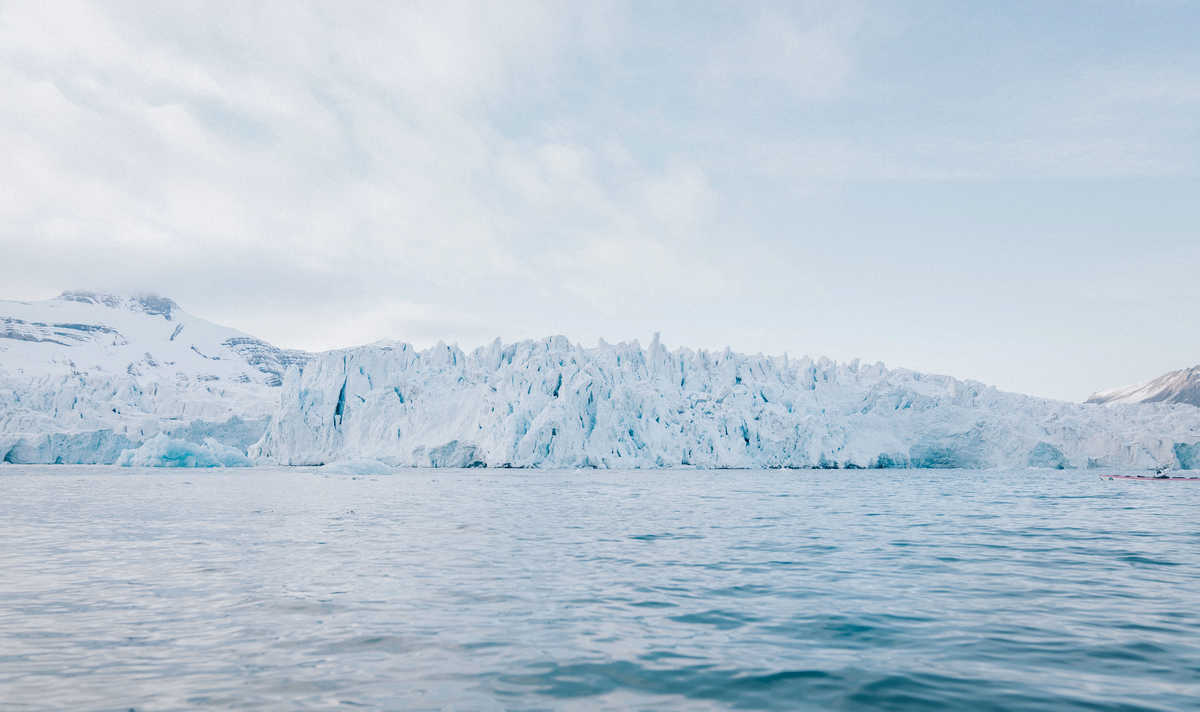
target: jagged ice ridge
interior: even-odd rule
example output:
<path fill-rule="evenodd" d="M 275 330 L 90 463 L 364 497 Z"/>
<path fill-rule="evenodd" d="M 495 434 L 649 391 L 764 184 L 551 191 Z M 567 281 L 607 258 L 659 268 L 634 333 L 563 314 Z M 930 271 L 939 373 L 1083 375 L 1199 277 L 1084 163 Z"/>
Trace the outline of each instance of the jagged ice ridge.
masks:
<path fill-rule="evenodd" d="M 584 348 L 561 337 L 484 347 L 470 352 L 443 345 L 420 352 L 403 343 L 382 343 L 316 355 L 277 348 L 252 336 L 196 318 L 161 296 L 69 292 L 47 302 L 0 302 L 0 463 L 112 463 L 167 466 L 234 466 L 257 462 L 302 465 L 333 463 L 344 472 L 385 472 L 389 466 L 590 467 L 1147 467 L 1161 464 L 1200 468 L 1200 409 L 1180 404 L 1078 405 L 1001 392 L 975 382 L 865 364 L 665 348 L 656 338 L 646 349 L 633 342 Z"/>
<path fill-rule="evenodd" d="M 282 389 L 279 409 L 251 457 L 282 464 L 309 465 L 353 458 L 372 458 L 392 465 L 472 467 L 967 467 L 1147 467 L 1164 463 L 1187 468 L 1200 466 L 1200 411 L 1190 407 L 1157 405 L 1107 407 L 1066 403 L 1002 392 L 979 383 L 860 363 L 666 349 L 656 338 L 647 349 L 627 343 L 586 348 L 555 337 L 506 345 L 497 342 L 469 353 L 444 345 L 420 352 L 403 343 L 379 344 L 317 355 L 302 369 L 289 369 Z"/>

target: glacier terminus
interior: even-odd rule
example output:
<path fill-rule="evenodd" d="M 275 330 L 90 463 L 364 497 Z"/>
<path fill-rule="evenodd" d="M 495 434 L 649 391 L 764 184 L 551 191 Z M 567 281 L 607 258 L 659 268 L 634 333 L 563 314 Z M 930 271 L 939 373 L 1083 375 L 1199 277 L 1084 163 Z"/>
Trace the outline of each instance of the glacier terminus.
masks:
<path fill-rule="evenodd" d="M 1075 404 L 1004 392 L 980 383 L 875 364 L 666 348 L 656 336 L 646 348 L 634 342 L 584 347 L 561 336 L 489 345 L 469 351 L 441 344 L 421 351 L 403 342 L 384 342 L 315 354 L 276 348 L 258 338 L 196 318 L 165 297 L 69 292 L 45 302 L 0 302 L 0 460 L 11 463 L 86 463 L 189 466 L 308 465 L 364 461 L 386 466 L 466 467 L 739 468 L 1043 467 L 1048 468 L 1200 468 L 1200 408 L 1183 403 Z"/>

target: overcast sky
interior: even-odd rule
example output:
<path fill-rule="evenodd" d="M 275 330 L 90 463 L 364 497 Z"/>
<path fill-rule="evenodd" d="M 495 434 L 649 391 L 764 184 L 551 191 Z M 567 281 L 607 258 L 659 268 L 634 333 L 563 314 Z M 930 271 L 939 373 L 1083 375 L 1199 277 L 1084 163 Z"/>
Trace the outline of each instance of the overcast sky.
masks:
<path fill-rule="evenodd" d="M 666 344 L 866 360 L 977 379 L 1010 390 L 1070 400 L 1200 361 L 1200 6 L 1197 2 L 832 2 L 760 4 L 546 2 L 503 1 L 485 4 L 0 2 L 0 298 L 44 298 L 72 288 L 153 291 L 172 297 L 190 312 L 290 347 L 321 349 L 393 338 L 426 345 L 442 340 L 463 346 L 560 333 L 586 343 L 649 338 L 658 330 Z"/>

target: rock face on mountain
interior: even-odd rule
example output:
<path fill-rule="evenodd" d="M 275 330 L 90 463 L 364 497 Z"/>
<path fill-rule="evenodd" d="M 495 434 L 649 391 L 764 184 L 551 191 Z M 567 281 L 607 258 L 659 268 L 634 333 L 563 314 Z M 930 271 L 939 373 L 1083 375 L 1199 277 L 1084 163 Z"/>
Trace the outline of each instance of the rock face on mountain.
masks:
<path fill-rule="evenodd" d="M 1001 392 L 981 384 L 876 365 L 665 349 L 656 339 L 648 348 L 626 343 L 585 348 L 556 337 L 505 345 L 497 342 L 469 353 L 444 345 L 420 352 L 400 342 L 318 354 L 302 369 L 289 369 L 282 389 L 280 407 L 262 440 L 250 449 L 251 456 L 283 464 L 311 464 L 365 457 L 396 465 L 519 467 L 1029 467 L 1200 467 L 1200 409 L 1172 405 L 1105 406 L 1072 404 Z"/>
<path fill-rule="evenodd" d="M 1098 404 L 1115 403 L 1182 403 L 1200 407 L 1200 365 L 1189 368 L 1170 372 L 1146 382 L 1124 387 L 1095 393 L 1086 402 Z"/>
<path fill-rule="evenodd" d="M 57 298 L 38 302 L 0 301 L 0 460 L 15 463 L 110 463 L 159 434 L 175 438 L 179 446 L 214 444 L 244 451 L 261 436 L 271 414 L 276 410 L 283 371 L 310 358 L 307 353 L 277 349 L 246 334 L 191 316 L 170 299 L 152 295 L 125 296 L 87 292 L 66 292 Z"/>

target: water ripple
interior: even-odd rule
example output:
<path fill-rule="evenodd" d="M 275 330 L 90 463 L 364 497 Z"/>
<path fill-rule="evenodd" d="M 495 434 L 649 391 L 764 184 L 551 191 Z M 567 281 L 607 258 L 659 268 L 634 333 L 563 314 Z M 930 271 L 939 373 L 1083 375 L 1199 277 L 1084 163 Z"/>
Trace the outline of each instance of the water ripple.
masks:
<path fill-rule="evenodd" d="M 190 472 L 3 466 L 0 477 L 0 707 L 7 710 L 108 709 L 551 709 L 1194 710 L 1200 688 L 1200 487 L 1163 490 L 1071 472 L 1019 471 L 622 472 L 414 471 L 387 477 L 331 477 L 303 469 Z"/>

